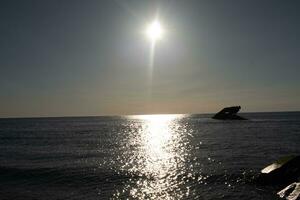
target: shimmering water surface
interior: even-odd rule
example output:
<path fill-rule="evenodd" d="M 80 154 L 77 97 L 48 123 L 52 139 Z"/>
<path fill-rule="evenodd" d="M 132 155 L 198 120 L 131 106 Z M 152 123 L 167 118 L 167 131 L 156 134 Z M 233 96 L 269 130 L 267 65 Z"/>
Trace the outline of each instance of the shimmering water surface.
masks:
<path fill-rule="evenodd" d="M 150 199 L 276 199 L 277 186 L 264 186 L 258 185 L 252 181 L 264 166 L 282 156 L 300 154 L 300 113 L 295 111 L 290 113 L 254 113 L 242 115 L 250 119 L 246 121 L 221 121 L 210 119 L 210 115 L 150 115 L 111 117 L 53 118 L 18 119 L 0 119 L 0 199 Z"/>

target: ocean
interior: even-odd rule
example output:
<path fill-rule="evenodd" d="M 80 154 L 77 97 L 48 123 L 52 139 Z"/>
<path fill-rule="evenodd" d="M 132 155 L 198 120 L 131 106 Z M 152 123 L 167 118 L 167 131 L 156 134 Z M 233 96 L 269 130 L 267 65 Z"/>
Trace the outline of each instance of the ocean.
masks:
<path fill-rule="evenodd" d="M 280 112 L 278 113 L 244 113 L 240 115 L 249 119 L 245 121 L 220 121 L 211 119 L 209 114 L 183 115 L 154 115 L 95 117 L 35 118 L 11 119 L 0 119 L 0 200 L 24 200 L 43 199 L 48 200 L 65 199 L 78 199 L 82 200 L 93 199 L 201 199 L 206 200 L 225 199 L 277 199 L 276 192 L 281 189 L 277 184 L 266 186 L 258 184 L 254 181 L 261 169 L 283 156 L 300 155 L 300 112 Z"/>

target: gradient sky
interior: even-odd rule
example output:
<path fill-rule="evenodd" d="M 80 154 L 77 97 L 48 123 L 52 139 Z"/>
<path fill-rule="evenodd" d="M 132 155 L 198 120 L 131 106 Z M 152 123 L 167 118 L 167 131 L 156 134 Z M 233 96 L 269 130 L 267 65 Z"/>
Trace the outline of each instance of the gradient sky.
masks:
<path fill-rule="evenodd" d="M 184 0 L 153 1 L 133 0 L 47 0 L 19 0 L 1 0 L 0 6 L 0 117 L 62 116 L 131 114 L 164 113 L 199 113 L 216 112 L 224 106 L 241 105 L 243 111 L 289 111 L 300 110 L 300 1 L 267 0 Z M 143 32 L 147 23 L 151 22 L 157 14 L 166 31 L 165 36 L 156 46 L 154 65 L 152 71 L 149 66 L 150 44 Z"/>

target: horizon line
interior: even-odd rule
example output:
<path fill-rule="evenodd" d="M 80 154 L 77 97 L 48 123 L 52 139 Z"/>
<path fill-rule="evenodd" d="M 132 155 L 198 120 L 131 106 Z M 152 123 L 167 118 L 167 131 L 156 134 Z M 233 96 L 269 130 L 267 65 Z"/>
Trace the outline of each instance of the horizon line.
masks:
<path fill-rule="evenodd" d="M 46 118 L 80 118 L 99 117 L 122 117 L 129 116 L 148 115 L 211 115 L 216 113 L 218 112 L 213 112 L 215 113 L 161 113 L 153 114 L 155 113 L 141 114 L 115 114 L 97 115 L 71 115 L 53 116 L 31 116 L 17 117 L 19 116 L 13 117 L 0 117 L 0 120 L 5 119 L 27 119 Z M 300 112 L 300 110 L 295 110 L 293 111 L 256 111 L 238 112 L 241 113 L 245 114 L 258 113 L 289 113 Z"/>

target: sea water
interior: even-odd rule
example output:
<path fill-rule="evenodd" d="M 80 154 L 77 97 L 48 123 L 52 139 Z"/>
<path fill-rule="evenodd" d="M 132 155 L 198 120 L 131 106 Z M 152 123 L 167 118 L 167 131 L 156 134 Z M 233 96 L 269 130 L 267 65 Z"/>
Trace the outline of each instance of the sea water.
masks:
<path fill-rule="evenodd" d="M 11 119 L 0 119 L 0 199 L 82 199 L 230 199 L 277 199 L 276 192 L 280 189 L 277 185 L 265 186 L 257 184 L 254 180 L 262 168 L 283 156 L 300 154 L 300 112 L 282 112 L 280 113 L 245 113 L 241 115 L 250 119 L 243 121 L 222 121 L 210 119 L 211 115 L 148 115 L 104 117 L 41 118 Z"/>

